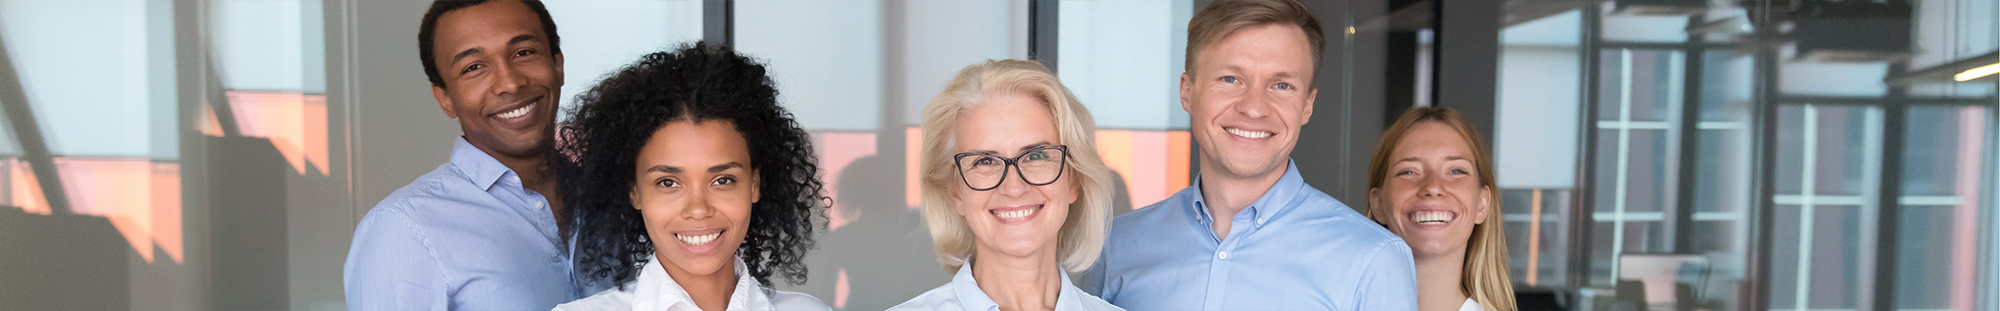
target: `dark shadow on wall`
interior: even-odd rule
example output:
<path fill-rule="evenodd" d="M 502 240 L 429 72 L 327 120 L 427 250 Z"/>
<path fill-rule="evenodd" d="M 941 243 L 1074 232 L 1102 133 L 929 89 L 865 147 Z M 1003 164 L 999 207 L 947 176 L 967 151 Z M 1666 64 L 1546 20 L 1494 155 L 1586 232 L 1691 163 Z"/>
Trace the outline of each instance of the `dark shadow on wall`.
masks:
<path fill-rule="evenodd" d="M 868 156 L 850 163 L 838 178 L 839 191 L 832 196 L 853 221 L 835 230 L 824 230 L 817 240 L 817 248 L 806 257 L 810 269 L 809 282 L 795 289 L 819 298 L 831 306 L 840 303 L 836 290 L 841 274 L 845 273 L 849 290 L 840 310 L 884 310 L 949 281 L 952 273 L 944 270 L 936 260 L 929 234 L 920 209 L 905 207 L 901 182 L 884 182 L 904 180 L 902 163 L 880 156 Z"/>
<path fill-rule="evenodd" d="M 217 310 L 274 310 L 290 308 L 289 301 L 286 196 L 286 176 L 291 168 L 268 139 L 249 137 L 211 138 L 209 145 L 209 188 L 225 195 L 212 196 L 209 216 L 212 265 L 210 269 L 211 307 Z"/>
<path fill-rule="evenodd" d="M 105 217 L 61 213 L 50 215 L 29 214 L 16 207 L 0 207 L 0 303 L 10 310 L 129 310 L 129 261 L 133 252 L 124 239 Z"/>

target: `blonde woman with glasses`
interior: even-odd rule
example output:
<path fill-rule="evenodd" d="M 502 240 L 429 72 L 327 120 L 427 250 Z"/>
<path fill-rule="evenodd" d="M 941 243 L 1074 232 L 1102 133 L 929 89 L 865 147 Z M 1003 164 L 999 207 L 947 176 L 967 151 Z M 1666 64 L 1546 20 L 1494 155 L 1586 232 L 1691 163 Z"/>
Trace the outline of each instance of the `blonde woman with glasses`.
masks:
<path fill-rule="evenodd" d="M 1516 311 L 1500 212 L 1496 209 L 1499 198 L 1491 158 L 1482 145 L 1481 136 L 1452 109 L 1420 107 L 1407 111 L 1385 132 L 1372 158 L 1369 177 L 1368 216 L 1407 242 L 1415 258 L 1418 308 L 1423 311 Z"/>
<path fill-rule="evenodd" d="M 950 282 L 890 309 L 893 310 L 1122 310 L 1075 287 L 1064 271 L 1084 271 L 1096 260 L 1105 238 L 1111 196 L 1110 171 L 1094 150 L 1094 124 L 1088 111 L 1039 63 L 1021 60 L 996 60 L 965 67 L 924 110 L 921 173 L 924 215 L 941 265 L 957 273 Z"/>

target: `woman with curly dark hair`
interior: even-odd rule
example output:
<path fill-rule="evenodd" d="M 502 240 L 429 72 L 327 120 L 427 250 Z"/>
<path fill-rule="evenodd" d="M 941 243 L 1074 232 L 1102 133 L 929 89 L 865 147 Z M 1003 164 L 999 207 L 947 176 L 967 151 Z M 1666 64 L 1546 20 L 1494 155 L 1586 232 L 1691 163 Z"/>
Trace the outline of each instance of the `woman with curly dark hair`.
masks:
<path fill-rule="evenodd" d="M 558 306 L 556 310 L 694 310 L 827 310 L 825 303 L 805 294 L 772 290 L 770 278 L 777 275 L 794 284 L 803 284 L 807 270 L 802 258 L 812 246 L 812 232 L 827 207 L 808 135 L 776 101 L 776 91 L 763 66 L 719 45 L 695 43 L 674 51 L 649 54 L 610 77 L 579 97 L 581 105 L 571 110 L 571 123 L 561 129 L 561 152 L 578 160 L 576 166 L 564 169 L 566 198 L 579 221 L 575 248 L 579 279 L 616 286 L 584 299 Z"/>

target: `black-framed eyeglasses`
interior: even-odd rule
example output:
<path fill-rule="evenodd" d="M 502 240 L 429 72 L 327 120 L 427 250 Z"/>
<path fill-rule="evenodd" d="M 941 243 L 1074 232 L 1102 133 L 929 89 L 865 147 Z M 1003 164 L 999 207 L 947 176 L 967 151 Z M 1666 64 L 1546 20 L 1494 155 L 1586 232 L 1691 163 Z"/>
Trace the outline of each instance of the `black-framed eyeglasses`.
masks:
<path fill-rule="evenodd" d="M 991 154 L 981 153 L 960 153 L 955 156 L 955 162 L 963 182 L 970 188 L 977 191 L 987 191 L 997 188 L 1004 180 L 1010 166 L 1023 181 L 1030 185 L 1037 186 L 1049 185 L 1057 181 L 1066 169 L 1067 145 L 1051 145 L 1034 148 L 1012 158 L 1006 158 Z"/>

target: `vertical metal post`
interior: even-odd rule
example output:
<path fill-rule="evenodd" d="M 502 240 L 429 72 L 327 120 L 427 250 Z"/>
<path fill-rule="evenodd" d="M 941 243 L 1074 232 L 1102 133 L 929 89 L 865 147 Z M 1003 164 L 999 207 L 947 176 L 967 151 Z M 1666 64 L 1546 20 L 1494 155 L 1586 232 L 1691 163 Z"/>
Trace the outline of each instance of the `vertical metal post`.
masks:
<path fill-rule="evenodd" d="M 1894 302 L 1899 245 L 1900 223 L 1902 207 L 1899 200 L 1902 196 L 1902 165 L 1907 145 L 1904 141 L 1909 123 L 1907 116 L 1910 105 L 1905 99 L 1908 87 L 1891 85 L 1886 94 L 1883 119 L 1880 174 L 1875 224 L 1876 230 L 1873 241 L 1875 252 L 1862 256 L 1875 256 L 1873 267 L 1862 267 L 1874 280 L 1862 283 L 1873 286 L 1871 304 L 1864 307 L 1876 310 L 1896 310 Z M 1890 64 L 1888 76 L 1898 76 L 1907 71 L 1908 63 L 1904 61 Z M 1868 243 L 1871 241 L 1856 241 L 1860 243 Z"/>
<path fill-rule="evenodd" d="M 733 0 L 704 0 L 702 10 L 703 26 L 702 31 L 703 35 L 702 40 L 711 43 L 719 43 L 724 45 L 733 46 L 734 35 L 733 30 Z"/>
<path fill-rule="evenodd" d="M 1029 11 L 1030 37 L 1028 41 L 1029 49 L 1029 58 L 1040 62 L 1052 72 L 1059 70 L 1058 61 L 1059 45 L 1059 16 L 1060 0 L 1031 0 Z"/>
<path fill-rule="evenodd" d="M 1775 218 L 1774 189 L 1775 164 L 1777 159 L 1776 134 L 1778 106 L 1775 100 L 1778 94 L 1777 57 L 1778 42 L 1772 11 L 1773 7 L 1769 1 L 1759 1 L 1749 12 L 1755 25 L 1755 67 L 1752 74 L 1757 79 L 1753 102 L 1753 144 L 1757 152 L 1751 165 L 1755 171 L 1753 178 L 1747 223 L 1746 238 L 1749 242 L 1745 252 L 1746 266 L 1738 310 L 1768 310 L 1770 306 L 1770 288 L 1773 223 Z"/>
<path fill-rule="evenodd" d="M 1567 236 L 1567 261 L 1565 285 L 1573 287 L 1590 287 L 1591 245 L 1595 198 L 1594 187 L 1597 151 L 1594 147 L 1597 137 L 1597 108 L 1599 104 L 1599 89 L 1601 54 L 1598 49 L 1601 42 L 1601 1 L 1589 1 L 1581 9 L 1583 24 L 1579 49 L 1583 62 L 1580 82 L 1582 101 L 1577 122 L 1579 129 L 1577 146 L 1581 146 L 1576 165 L 1575 189 L 1571 192 L 1573 207 L 1563 222 L 1567 224 L 1570 232 Z"/>
<path fill-rule="evenodd" d="M 1672 214 L 1667 218 L 1672 253 L 1694 253 L 1691 237 L 1693 218 L 1697 207 L 1696 200 L 1700 184 L 1698 180 L 1701 165 L 1699 155 L 1701 131 L 1699 127 L 1702 105 L 1702 90 L 1705 50 L 1702 46 L 1705 42 L 1704 34 L 1689 34 L 1686 42 L 1681 50 L 1684 58 L 1681 109 L 1677 126 L 1678 150 L 1675 160 L 1677 171 L 1674 204 L 1670 206 Z M 1697 14 L 1689 17 L 1688 25 L 1699 25 L 1705 22 L 1704 15 Z"/>

